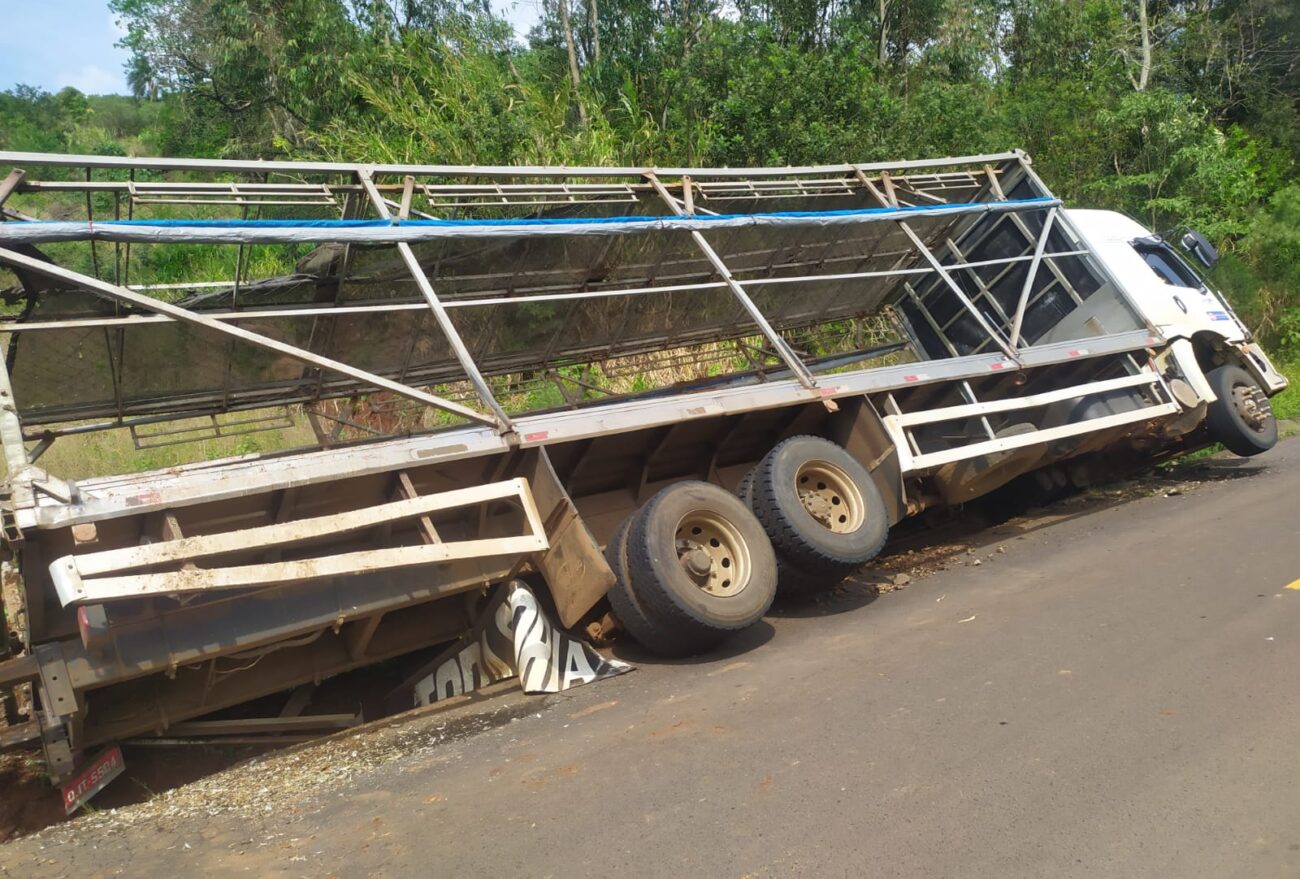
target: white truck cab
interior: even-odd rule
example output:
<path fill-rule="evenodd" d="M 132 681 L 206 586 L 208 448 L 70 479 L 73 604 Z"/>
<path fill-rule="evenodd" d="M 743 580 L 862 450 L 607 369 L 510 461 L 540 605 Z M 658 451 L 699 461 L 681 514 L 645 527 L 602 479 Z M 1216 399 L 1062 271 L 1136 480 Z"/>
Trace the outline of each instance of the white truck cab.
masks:
<path fill-rule="evenodd" d="M 1110 211 L 1074 209 L 1065 212 L 1071 225 L 1104 264 L 1113 281 L 1123 289 L 1132 305 L 1169 344 L 1158 360 L 1174 367 L 1206 407 L 1205 418 L 1212 436 L 1238 454 L 1255 454 L 1271 446 L 1276 439 L 1276 428 L 1267 399 L 1288 387 L 1288 380 L 1278 371 L 1221 294 L 1210 286 L 1169 242 L 1126 215 Z M 1179 243 L 1208 270 L 1217 262 L 1218 254 L 1203 236 L 1189 230 Z"/>

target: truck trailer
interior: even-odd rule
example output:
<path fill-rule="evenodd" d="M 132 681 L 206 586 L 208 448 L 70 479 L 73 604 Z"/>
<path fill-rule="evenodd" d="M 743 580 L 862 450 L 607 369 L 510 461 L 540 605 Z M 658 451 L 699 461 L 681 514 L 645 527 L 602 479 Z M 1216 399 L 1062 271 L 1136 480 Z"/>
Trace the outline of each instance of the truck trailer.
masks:
<path fill-rule="evenodd" d="M 762 619 L 778 592 L 806 595 L 829 589 L 880 552 L 891 526 L 928 509 L 958 506 L 1023 477 L 1082 482 L 1123 462 L 1158 460 L 1219 442 L 1240 456 L 1265 452 L 1278 438 L 1268 399 L 1287 385 L 1226 301 L 1201 277 L 1218 256 L 1192 229 L 1158 235 L 1120 213 L 1067 209 L 1017 151 L 959 158 L 778 168 L 465 167 L 327 162 L 166 159 L 0 153 L 0 252 L 5 358 L 0 374 L 0 435 L 8 471 L 0 511 L 5 563 L 1 747 L 42 747 L 53 778 L 68 778 L 87 749 L 165 733 L 181 722 L 383 661 L 458 641 L 509 584 L 527 583 L 560 626 L 578 638 L 622 633 L 663 656 L 699 654 Z M 128 464 L 88 451 L 103 435 L 130 438 Z M 60 474 L 43 455 L 62 444 L 81 470 Z M 161 449 L 192 454 L 151 468 Z"/>

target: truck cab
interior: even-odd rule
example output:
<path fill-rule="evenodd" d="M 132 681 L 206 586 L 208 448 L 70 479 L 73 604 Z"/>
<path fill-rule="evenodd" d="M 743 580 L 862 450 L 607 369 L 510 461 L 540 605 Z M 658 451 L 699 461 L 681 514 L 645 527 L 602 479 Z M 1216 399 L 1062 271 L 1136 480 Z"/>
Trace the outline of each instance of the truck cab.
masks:
<path fill-rule="evenodd" d="M 1126 215 L 1112 211 L 1073 209 L 1066 211 L 1069 220 L 1137 311 L 1170 343 L 1158 360 L 1181 376 L 1205 408 L 1211 436 L 1241 455 L 1262 451 L 1258 428 L 1276 433 L 1267 399 L 1288 387 L 1288 380 L 1277 370 L 1223 296 L 1208 283 L 1173 244 Z M 1218 254 L 1203 236 L 1189 230 L 1178 243 L 1208 271 L 1217 262 Z"/>
<path fill-rule="evenodd" d="M 1201 367 L 1192 370 L 1191 383 L 1197 385 L 1195 372 L 1206 372 L 1232 360 L 1246 370 L 1270 398 L 1287 388 L 1287 378 L 1278 372 L 1224 297 L 1194 270 L 1175 245 L 1120 212 L 1073 209 L 1066 211 L 1074 225 L 1126 293 L 1130 302 L 1169 342 L 1183 352 L 1178 355 L 1181 368 L 1189 353 Z M 1205 269 L 1212 268 L 1218 256 L 1199 234 L 1189 233 L 1185 237 L 1192 253 L 1204 261 Z"/>

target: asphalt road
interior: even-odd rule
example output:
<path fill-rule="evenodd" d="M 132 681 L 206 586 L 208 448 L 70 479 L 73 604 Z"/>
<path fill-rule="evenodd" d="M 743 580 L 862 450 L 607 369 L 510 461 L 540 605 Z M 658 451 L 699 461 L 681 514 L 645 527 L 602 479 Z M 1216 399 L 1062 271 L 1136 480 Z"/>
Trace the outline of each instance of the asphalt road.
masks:
<path fill-rule="evenodd" d="M 515 721 L 439 747 L 415 749 L 336 785 L 293 792 L 291 810 L 152 820 L 115 831 L 106 823 L 78 832 L 77 824 L 0 848 L 9 876 L 126 874 L 140 878 L 202 875 L 748 877 L 1300 877 L 1300 591 L 1285 588 L 1300 576 L 1300 441 L 1290 440 L 1260 459 L 1214 461 L 1198 472 L 1201 483 L 1177 495 L 1074 505 L 1043 528 L 993 528 L 966 562 L 867 603 L 868 592 L 852 589 L 831 604 L 785 610 L 722 654 L 675 666 L 640 660 L 636 672 L 527 707 Z"/>

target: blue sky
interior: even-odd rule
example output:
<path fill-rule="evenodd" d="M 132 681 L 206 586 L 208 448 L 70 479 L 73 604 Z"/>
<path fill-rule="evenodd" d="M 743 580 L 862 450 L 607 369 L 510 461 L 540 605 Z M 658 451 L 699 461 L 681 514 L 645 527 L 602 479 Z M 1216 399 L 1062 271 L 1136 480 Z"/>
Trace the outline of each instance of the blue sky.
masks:
<path fill-rule="evenodd" d="M 53 91 L 70 85 L 90 94 L 127 92 L 123 69 L 127 54 L 113 45 L 121 36 L 104 0 L 9 0 L 3 3 L 4 26 L 0 28 L 0 91 L 22 83 Z"/>
<path fill-rule="evenodd" d="M 127 93 L 123 68 L 128 53 L 113 46 L 121 36 L 105 0 L 0 0 L 4 22 L 0 29 L 0 92 L 21 83 L 54 91 L 71 85 L 88 94 Z M 541 0 L 491 0 L 495 10 L 509 20 L 521 36 L 537 21 Z"/>

